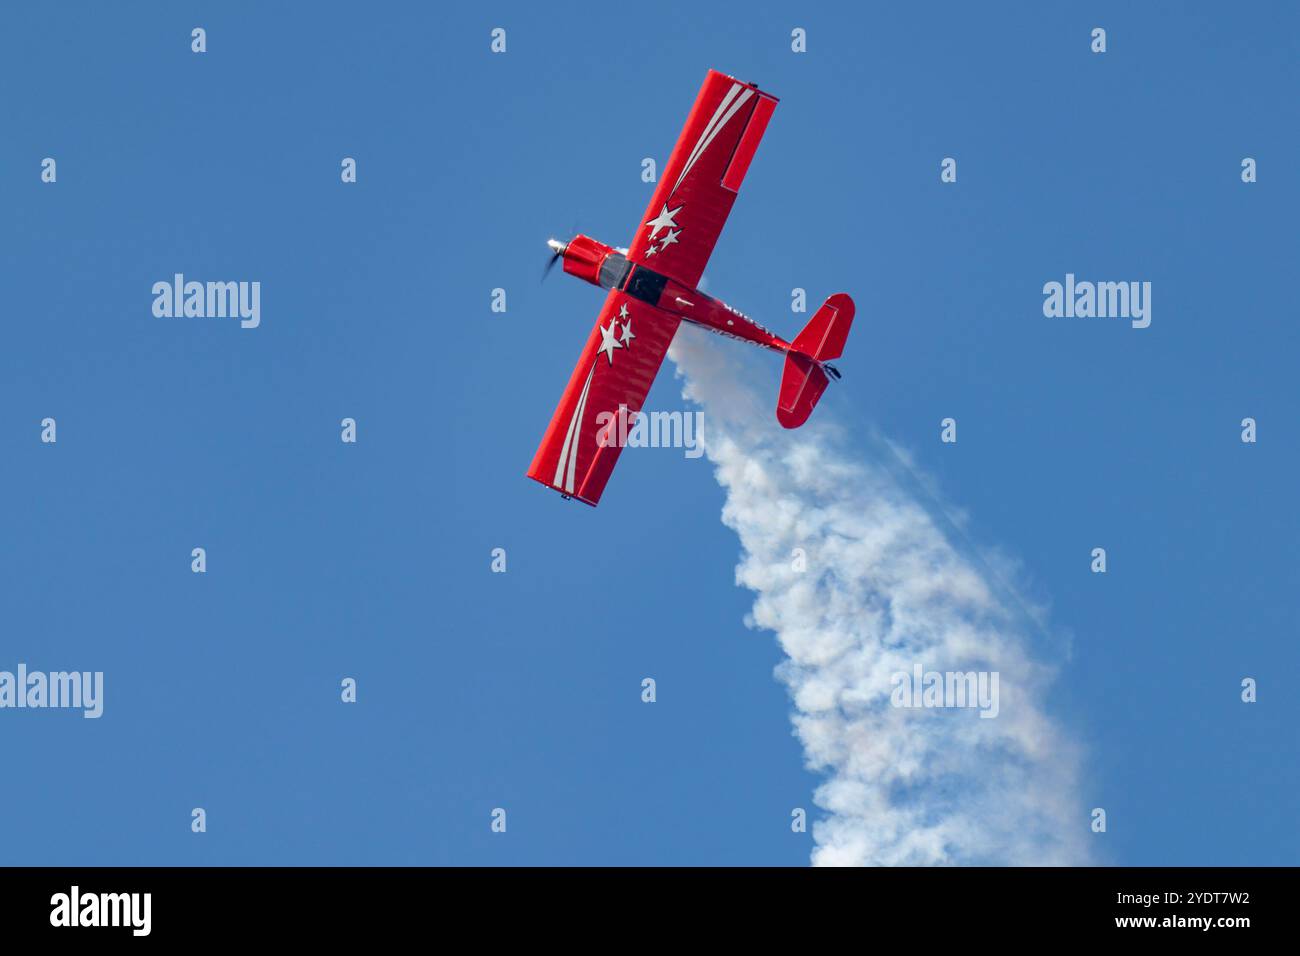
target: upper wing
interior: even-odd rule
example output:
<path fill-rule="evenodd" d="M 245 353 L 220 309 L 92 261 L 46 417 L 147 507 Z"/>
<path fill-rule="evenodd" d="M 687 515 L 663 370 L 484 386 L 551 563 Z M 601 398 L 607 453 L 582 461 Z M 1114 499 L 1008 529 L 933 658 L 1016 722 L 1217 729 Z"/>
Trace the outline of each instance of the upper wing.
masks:
<path fill-rule="evenodd" d="M 597 504 L 621 451 L 619 417 L 623 405 L 629 428 L 634 413 L 639 412 L 681 319 L 615 289 L 610 292 L 528 471 L 528 477 L 592 505 Z"/>
<path fill-rule="evenodd" d="M 710 69 L 672 153 L 641 225 L 630 247 L 628 258 L 695 288 L 698 283 L 733 204 L 742 181 L 778 100 L 752 86 Z"/>

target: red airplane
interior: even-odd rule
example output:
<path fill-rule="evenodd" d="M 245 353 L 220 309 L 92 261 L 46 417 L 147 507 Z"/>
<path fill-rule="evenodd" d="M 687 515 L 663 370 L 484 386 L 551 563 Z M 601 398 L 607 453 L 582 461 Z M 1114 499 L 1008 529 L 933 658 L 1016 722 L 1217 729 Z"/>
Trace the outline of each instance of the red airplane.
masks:
<path fill-rule="evenodd" d="M 831 295 L 792 342 L 786 341 L 734 309 L 696 288 L 778 100 L 755 86 L 709 70 L 630 249 L 615 249 L 582 234 L 565 243 L 551 239 L 552 264 L 562 257 L 564 271 L 610 291 L 528 471 L 529 478 L 593 506 L 598 503 L 622 448 L 610 437 L 609 414 L 597 425 L 601 412 L 617 414 L 624 405 L 629 423 L 640 410 L 681 320 L 785 354 L 786 358 L 777 407 L 777 419 L 786 429 L 803 425 L 832 378 L 841 376 L 827 361 L 841 356 L 855 309 L 848 294 Z"/>

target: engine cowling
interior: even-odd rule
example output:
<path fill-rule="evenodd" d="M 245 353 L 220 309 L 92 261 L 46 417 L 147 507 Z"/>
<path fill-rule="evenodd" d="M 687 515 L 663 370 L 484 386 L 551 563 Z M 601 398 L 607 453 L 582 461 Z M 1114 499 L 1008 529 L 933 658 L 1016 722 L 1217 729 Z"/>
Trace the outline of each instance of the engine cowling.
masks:
<path fill-rule="evenodd" d="M 623 253 L 587 236 L 579 234 L 564 245 L 561 251 L 564 271 L 594 285 L 609 289 L 621 286 L 631 267 Z"/>

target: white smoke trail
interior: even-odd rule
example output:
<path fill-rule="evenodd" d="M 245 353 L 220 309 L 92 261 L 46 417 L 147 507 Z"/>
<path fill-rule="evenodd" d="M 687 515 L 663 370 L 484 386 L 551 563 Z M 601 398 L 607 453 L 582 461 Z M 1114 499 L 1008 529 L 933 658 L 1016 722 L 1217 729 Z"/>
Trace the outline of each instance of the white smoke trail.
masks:
<path fill-rule="evenodd" d="M 748 625 L 774 631 L 788 659 L 776 669 L 792 695 L 794 732 L 802 743 L 809 768 L 826 774 L 813 799 L 829 815 L 814 824 L 814 865 L 1059 864 L 1087 862 L 1083 839 L 1089 829 L 1085 811 L 1076 805 L 1077 753 L 1042 708 L 1054 672 L 1031 658 L 1032 617 L 980 559 L 966 556 L 908 489 L 910 482 L 891 473 L 886 445 L 878 463 L 853 459 L 835 429 L 817 417 L 795 432 L 779 428 L 773 410 L 779 367 L 758 376 L 763 388 L 751 388 L 737 364 L 737 350 L 699 330 L 682 326 L 670 353 L 684 382 L 683 395 L 705 407 L 705 448 L 726 493 L 722 521 L 737 532 L 743 549 L 736 581 L 757 594 Z M 892 674 L 911 671 L 918 662 L 928 671 L 997 671 L 1001 705 L 996 719 L 982 719 L 972 710 L 891 707 Z M 794 570 L 794 549 L 806 552 L 807 571 Z"/>

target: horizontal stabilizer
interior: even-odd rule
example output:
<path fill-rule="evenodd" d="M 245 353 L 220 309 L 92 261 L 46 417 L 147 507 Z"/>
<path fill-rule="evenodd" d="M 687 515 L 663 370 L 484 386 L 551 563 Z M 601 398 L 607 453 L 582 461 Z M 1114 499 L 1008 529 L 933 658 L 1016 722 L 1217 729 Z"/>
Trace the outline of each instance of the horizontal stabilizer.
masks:
<path fill-rule="evenodd" d="M 795 339 L 786 357 L 777 408 L 777 419 L 785 428 L 797 428 L 806 421 L 828 385 L 828 376 L 821 363 L 841 356 L 855 312 L 854 302 L 847 294 L 839 293 L 829 297 Z"/>
<path fill-rule="evenodd" d="M 784 428 L 797 428 L 807 420 L 828 384 L 827 375 L 818 364 L 802 354 L 791 351 L 786 356 L 777 409 L 777 419 Z"/>
<path fill-rule="evenodd" d="M 855 312 L 854 304 L 849 294 L 839 293 L 829 297 L 795 339 L 792 344 L 794 349 L 820 362 L 841 357 Z"/>

